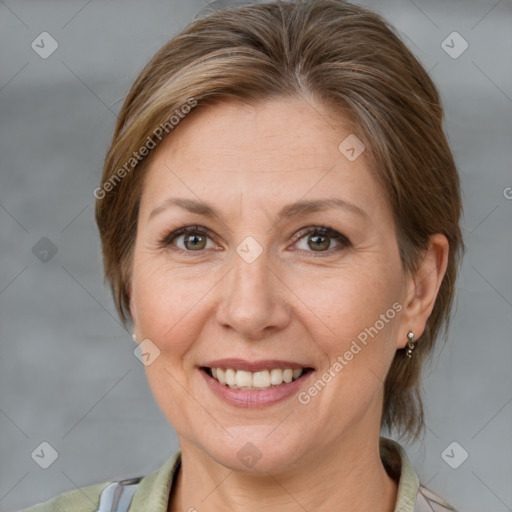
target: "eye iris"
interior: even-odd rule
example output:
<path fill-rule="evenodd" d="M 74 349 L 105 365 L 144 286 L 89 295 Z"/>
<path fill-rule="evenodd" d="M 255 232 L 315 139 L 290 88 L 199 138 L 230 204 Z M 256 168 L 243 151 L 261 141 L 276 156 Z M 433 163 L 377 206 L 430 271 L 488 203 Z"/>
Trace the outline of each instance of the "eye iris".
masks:
<path fill-rule="evenodd" d="M 328 250 L 331 244 L 330 242 L 330 238 L 339 239 L 339 236 L 335 233 L 323 229 L 321 230 L 316 230 L 310 233 L 307 239 L 309 247 L 315 252 L 324 252 Z M 186 250 L 198 251 L 206 248 L 208 235 L 197 229 L 187 229 L 181 234 L 183 237 Z M 171 242 L 169 237 L 164 240 L 165 245 L 169 245 Z M 180 235 L 174 235 L 171 240 L 172 240 Z"/>
<path fill-rule="evenodd" d="M 185 235 L 184 239 L 184 243 L 187 248 L 188 249 L 193 248 L 197 248 L 201 249 L 205 248 L 206 240 L 205 236 L 192 233 L 190 234 Z M 189 241 L 190 243 L 191 241 L 192 245 L 190 248 L 188 245 Z M 198 243 L 197 244 L 197 239 L 203 239 Z"/>
<path fill-rule="evenodd" d="M 330 244 L 329 237 L 325 235 L 318 234 L 314 234 L 309 236 L 308 239 L 308 244 L 310 248 L 315 249 L 319 249 L 317 248 L 324 249 L 328 249 Z M 315 245 L 317 246 L 313 246 L 309 243 L 313 240 L 317 240 L 313 243 L 317 243 L 318 239 L 322 239 L 323 238 L 324 240 L 324 244 L 322 244 L 322 246 Z"/>

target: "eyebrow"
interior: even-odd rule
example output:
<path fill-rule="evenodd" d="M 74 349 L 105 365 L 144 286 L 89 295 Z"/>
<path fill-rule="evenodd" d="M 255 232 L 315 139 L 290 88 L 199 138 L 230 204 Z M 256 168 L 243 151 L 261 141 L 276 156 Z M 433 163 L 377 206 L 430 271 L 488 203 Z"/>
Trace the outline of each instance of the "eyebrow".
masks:
<path fill-rule="evenodd" d="M 351 212 L 367 220 L 369 215 L 359 207 L 340 198 L 327 198 L 315 200 L 304 200 L 286 205 L 280 210 L 278 214 L 279 218 L 295 217 L 312 213 L 323 211 L 332 208 L 340 208 Z M 171 197 L 167 199 L 159 206 L 152 210 L 148 217 L 148 221 L 171 206 L 177 206 L 190 212 L 212 218 L 217 217 L 227 224 L 227 221 L 223 215 L 216 211 L 214 207 L 205 202 L 192 199 Z"/>

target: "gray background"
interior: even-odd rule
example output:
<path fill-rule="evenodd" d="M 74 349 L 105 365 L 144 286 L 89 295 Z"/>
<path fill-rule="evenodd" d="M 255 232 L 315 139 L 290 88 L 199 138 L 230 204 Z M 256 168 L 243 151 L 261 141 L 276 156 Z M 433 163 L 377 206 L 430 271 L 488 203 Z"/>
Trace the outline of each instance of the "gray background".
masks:
<path fill-rule="evenodd" d="M 124 94 L 150 56 L 204 7 L 204 1 L 10 1 L 0 2 L 1 38 L 0 118 L 1 122 L 0 245 L 2 253 L 0 271 L 0 451 L 0 511 L 11 511 L 40 502 L 67 490 L 112 479 L 148 474 L 162 464 L 178 447 L 175 434 L 155 402 L 146 381 L 143 365 L 133 356 L 134 344 L 117 319 L 109 290 L 103 285 L 99 238 L 93 216 L 93 190 L 99 183 L 101 165 Z M 446 109 L 446 128 L 461 175 L 465 213 L 463 229 L 467 250 L 457 287 L 457 305 L 447 344 L 425 376 L 427 433 L 422 443 L 404 445 L 421 481 L 465 511 L 512 511 L 512 342 L 512 275 L 511 271 L 512 179 L 512 4 L 508 1 L 387 0 L 358 2 L 377 10 L 395 25 L 437 83 Z M 43 60 L 30 46 L 42 31 L 48 31 L 60 46 L 51 56 Z M 58 459 L 47 469 L 40 468 L 30 455 L 45 440 L 58 451 Z M 441 42 L 456 30 L 470 45 L 456 60 L 443 51 Z M 43 236 L 51 240 L 58 251 L 45 263 L 31 251 Z M 459 443 L 452 458 L 459 461 L 464 448 L 470 456 L 455 470 L 440 455 L 452 441 Z"/>

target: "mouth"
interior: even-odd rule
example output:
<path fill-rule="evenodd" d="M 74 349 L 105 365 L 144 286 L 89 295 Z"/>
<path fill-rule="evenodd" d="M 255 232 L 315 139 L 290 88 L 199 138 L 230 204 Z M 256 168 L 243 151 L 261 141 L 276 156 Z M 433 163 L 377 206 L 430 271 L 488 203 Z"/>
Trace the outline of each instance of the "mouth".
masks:
<path fill-rule="evenodd" d="M 271 389 L 292 383 L 304 377 L 315 369 L 309 367 L 299 367 L 291 368 L 284 365 L 281 367 L 277 366 L 258 370 L 259 371 L 251 371 L 244 369 L 239 369 L 228 366 L 222 366 L 204 366 L 200 369 L 213 379 L 225 387 L 232 389 L 252 391 L 262 391 Z"/>

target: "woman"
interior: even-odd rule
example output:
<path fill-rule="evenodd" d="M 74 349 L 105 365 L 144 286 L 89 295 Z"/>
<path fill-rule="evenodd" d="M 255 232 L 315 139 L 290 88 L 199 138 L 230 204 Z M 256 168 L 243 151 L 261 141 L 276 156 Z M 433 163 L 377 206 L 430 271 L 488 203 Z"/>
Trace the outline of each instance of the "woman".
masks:
<path fill-rule="evenodd" d="M 420 388 L 421 368 L 449 316 L 462 241 L 459 223 L 461 205 L 458 175 L 442 127 L 443 112 L 437 90 L 426 72 L 385 21 L 371 11 L 337 0 L 319 0 L 310 2 L 277 2 L 221 11 L 195 21 L 165 45 L 143 69 L 124 102 L 105 162 L 101 184 L 96 190 L 96 217 L 101 236 L 105 269 L 121 319 L 131 329 L 155 399 L 177 433 L 181 449 L 153 474 L 121 482 L 106 482 L 64 494 L 28 510 L 184 512 L 188 511 L 335 510 L 397 512 L 455 510 L 436 494 L 421 485 L 401 445 L 380 434 L 383 427 L 416 440 L 424 427 Z"/>

